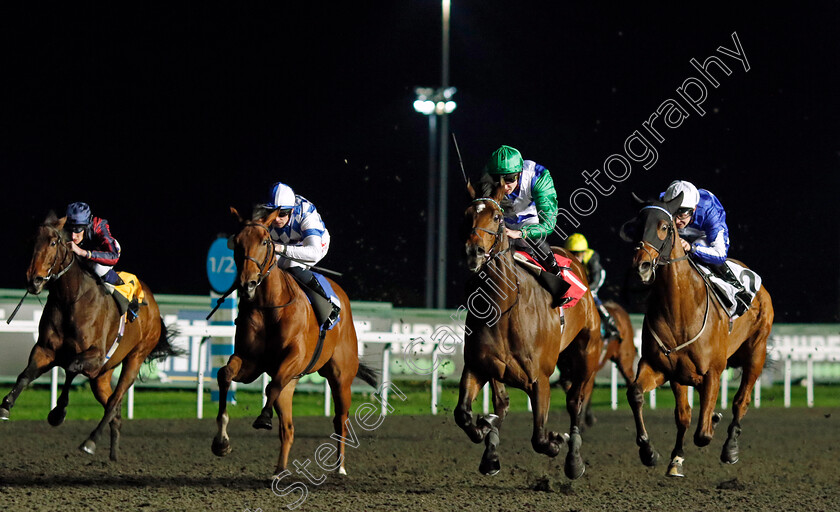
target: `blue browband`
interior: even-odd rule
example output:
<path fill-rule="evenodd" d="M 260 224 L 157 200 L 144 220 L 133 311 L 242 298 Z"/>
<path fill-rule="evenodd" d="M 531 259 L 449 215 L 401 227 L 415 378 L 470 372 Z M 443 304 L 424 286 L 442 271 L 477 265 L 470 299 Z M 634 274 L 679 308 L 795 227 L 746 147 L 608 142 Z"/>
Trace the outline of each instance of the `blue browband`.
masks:
<path fill-rule="evenodd" d="M 488 201 L 492 203 L 503 213 L 505 212 L 498 202 L 491 198 L 477 198 L 472 201 L 473 203 L 483 201 Z"/>

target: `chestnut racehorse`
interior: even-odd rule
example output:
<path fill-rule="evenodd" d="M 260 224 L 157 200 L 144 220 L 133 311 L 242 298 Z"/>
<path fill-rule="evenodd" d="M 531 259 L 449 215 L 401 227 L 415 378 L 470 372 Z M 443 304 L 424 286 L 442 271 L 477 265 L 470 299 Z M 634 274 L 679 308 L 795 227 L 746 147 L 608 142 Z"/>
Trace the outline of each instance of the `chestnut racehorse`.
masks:
<path fill-rule="evenodd" d="M 622 230 L 625 237 L 637 242 L 633 266 L 643 282 L 653 285 L 642 330 L 642 353 L 635 381 L 626 392 L 634 414 L 640 458 L 645 465 L 654 466 L 659 457 L 650 440 L 643 421 L 642 410 L 645 394 L 669 380 L 675 397 L 677 435 L 667 475 L 682 476 L 684 438 L 691 419 L 691 408 L 688 403 L 687 386 L 695 386 L 700 398 L 700 416 L 693 442 L 700 447 L 710 444 L 721 415 L 714 413 L 722 373 L 728 366 L 742 369 L 741 383 L 732 403 L 733 416 L 720 458 L 722 462 L 733 464 L 738 461 L 738 441 L 741 431 L 741 421 L 746 412 L 754 385 L 764 366 L 767 340 L 773 322 L 774 312 L 769 293 L 761 286 L 748 311 L 731 325 L 729 316 L 711 295 L 711 290 L 699 273 L 693 269 L 680 243 L 673 218 L 682 198 L 681 194 L 669 202 L 650 201 L 644 204 L 635 222 L 629 222 L 630 230 Z"/>
<path fill-rule="evenodd" d="M 581 441 L 580 431 L 584 398 L 590 392 L 601 346 L 599 317 L 591 294 L 587 294 L 573 307 L 565 310 L 565 328 L 558 310 L 551 307 L 552 298 L 530 273 L 515 264 L 504 226 L 503 212 L 498 203 L 504 193 L 498 186 L 490 197 L 475 198 L 475 190 L 467 185 L 473 201 L 466 211 L 465 225 L 469 230 L 466 245 L 468 267 L 474 274 L 468 284 L 468 310 L 464 351 L 464 367 L 460 383 L 459 401 L 455 411 L 455 421 L 475 443 L 485 441 L 486 448 L 479 469 L 484 474 L 495 474 L 501 469 L 497 452 L 499 428 L 508 408 L 509 401 L 504 385 L 510 385 L 526 391 L 532 403 L 534 423 L 531 441 L 534 450 L 552 457 L 558 455 L 564 442 L 569 442 L 564 469 L 568 478 L 577 479 L 585 472 L 585 466 L 580 455 Z M 566 406 L 571 419 L 569 440 L 560 434 L 546 429 L 550 402 L 550 379 L 561 351 L 566 351 L 573 362 L 569 376 L 571 385 L 566 397 Z M 474 420 L 470 404 L 487 381 L 491 381 L 495 414 Z M 574 272 L 585 282 L 585 269 L 575 258 L 571 258 Z M 554 251 L 571 257 L 563 248 L 551 247 Z"/>
<path fill-rule="evenodd" d="M 31 262 L 27 271 L 27 291 L 38 295 L 45 287 L 50 291 L 39 325 L 38 339 L 30 354 L 28 365 L 18 377 L 13 389 L 4 399 L 0 408 L 0 419 L 7 420 L 18 396 L 29 383 L 53 367 L 65 368 L 66 380 L 56 406 L 48 415 L 50 425 L 57 426 L 64 421 L 72 381 L 79 373 L 89 378 L 93 395 L 105 408 L 102 420 L 79 448 L 92 455 L 106 424 L 111 426 L 110 460 L 117 460 L 120 433 L 122 398 L 133 383 L 144 361 L 176 354 L 170 344 L 156 301 L 147 286 L 141 282 L 147 304 L 139 308 L 137 319 L 125 324 L 123 337 L 117 340 L 121 314 L 113 297 L 90 271 L 84 269 L 69 245 L 70 239 L 64 228 L 66 218 L 58 218 L 51 213 L 37 231 Z M 112 391 L 111 378 L 115 367 L 123 363 L 116 389 Z"/>
<path fill-rule="evenodd" d="M 616 302 L 609 300 L 604 301 L 604 305 L 615 321 L 619 332 L 618 336 L 605 341 L 600 354 L 599 364 L 593 376 L 611 361 L 615 363 L 620 373 L 628 386 L 634 381 L 637 352 L 634 342 L 634 331 L 630 317 L 626 310 Z M 557 366 L 561 373 L 560 382 L 565 391 L 572 385 L 566 378 L 573 363 L 564 351 L 560 356 Z M 591 393 L 585 398 L 584 411 L 585 426 L 592 426 L 597 422 L 591 407 Z M 594 388 L 594 380 L 593 385 L 590 389 Z"/>
<path fill-rule="evenodd" d="M 346 474 L 344 439 L 348 439 L 347 419 L 351 403 L 351 384 L 356 376 L 376 388 L 376 376 L 372 370 L 359 362 L 357 339 L 348 296 L 335 282 L 329 281 L 341 301 L 340 321 L 324 336 L 322 348 L 318 348 L 319 324 L 304 292 L 291 275 L 279 268 L 269 228 L 277 214 L 277 209 L 260 220 L 244 220 L 233 207 L 231 212 L 241 225 L 241 230 L 232 240 L 238 275 L 235 285 L 239 292 L 239 304 L 234 351 L 226 365 L 219 370 L 217 378 L 220 394 L 217 420 L 218 432 L 212 442 L 212 452 L 218 456 L 226 456 L 231 450 L 228 433 L 227 394 L 231 381 L 250 383 L 265 372 L 272 380 L 266 389 L 267 401 L 253 428 L 271 429 L 272 406 L 278 415 L 281 445 L 275 475 L 286 470 L 289 452 L 294 440 L 294 428 L 292 418 L 292 398 L 299 376 L 316 371 L 326 378 L 331 388 L 335 407 L 334 426 L 337 443 L 337 467 L 339 474 Z"/>

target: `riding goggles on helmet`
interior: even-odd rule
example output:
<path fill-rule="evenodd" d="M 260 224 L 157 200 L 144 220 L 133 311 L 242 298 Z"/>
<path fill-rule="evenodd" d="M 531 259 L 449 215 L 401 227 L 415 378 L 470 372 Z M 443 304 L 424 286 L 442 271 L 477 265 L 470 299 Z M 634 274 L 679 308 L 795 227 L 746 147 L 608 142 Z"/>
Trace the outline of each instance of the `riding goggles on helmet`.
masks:
<path fill-rule="evenodd" d="M 694 209 L 692 208 L 679 208 L 676 213 L 674 217 L 686 217 L 691 216 L 692 213 L 693 215 Z"/>
<path fill-rule="evenodd" d="M 518 173 L 514 174 L 503 175 L 502 180 L 506 183 L 510 184 L 516 182 L 520 177 L 521 173 Z"/>
<path fill-rule="evenodd" d="M 72 226 L 71 227 L 71 231 L 74 233 L 79 233 L 83 232 L 86 228 L 88 226 L 84 225 L 74 225 Z"/>

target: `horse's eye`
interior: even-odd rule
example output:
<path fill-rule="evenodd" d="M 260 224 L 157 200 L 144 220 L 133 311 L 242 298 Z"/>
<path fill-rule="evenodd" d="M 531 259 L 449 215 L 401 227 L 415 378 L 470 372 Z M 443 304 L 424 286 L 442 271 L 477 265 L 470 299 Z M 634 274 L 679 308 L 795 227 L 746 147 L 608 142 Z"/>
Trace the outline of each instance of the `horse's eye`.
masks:
<path fill-rule="evenodd" d="M 499 214 L 495 214 L 494 217 L 494 221 L 496 222 L 500 222 L 501 220 L 501 216 Z"/>
<path fill-rule="evenodd" d="M 56 246 L 57 242 L 56 240 L 51 240 L 50 245 L 51 246 Z"/>
<path fill-rule="evenodd" d="M 267 246 L 268 244 L 269 246 L 269 241 L 270 240 L 267 239 L 263 240 L 263 245 Z"/>

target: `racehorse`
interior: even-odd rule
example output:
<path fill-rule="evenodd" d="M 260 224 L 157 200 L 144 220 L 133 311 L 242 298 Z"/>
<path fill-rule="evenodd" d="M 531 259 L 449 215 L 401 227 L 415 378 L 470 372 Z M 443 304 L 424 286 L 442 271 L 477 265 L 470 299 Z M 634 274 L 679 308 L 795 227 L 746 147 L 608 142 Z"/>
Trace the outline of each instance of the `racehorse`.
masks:
<path fill-rule="evenodd" d="M 275 475 L 286 470 L 289 452 L 294 440 L 294 428 L 292 418 L 292 398 L 299 377 L 315 371 L 327 379 L 333 394 L 335 413 L 333 422 L 338 445 L 336 465 L 340 474 L 346 474 L 344 440 L 348 438 L 347 420 L 351 402 L 351 384 L 356 376 L 373 386 L 377 387 L 377 378 L 373 370 L 359 362 L 357 339 L 349 300 L 343 289 L 330 280 L 341 302 L 340 321 L 324 335 L 322 347 L 319 341 L 319 324 L 304 292 L 290 275 L 277 266 L 277 256 L 270 234 L 269 227 L 277 215 L 277 210 L 258 220 L 244 220 L 232 206 L 231 212 L 241 225 L 241 231 L 231 239 L 238 273 L 235 283 L 240 299 L 236 324 L 234 352 L 217 374 L 220 396 L 217 420 L 218 432 L 212 442 L 212 452 L 218 456 L 226 456 L 231 450 L 228 432 L 227 394 L 231 381 L 251 383 L 264 372 L 272 379 L 266 389 L 267 403 L 252 426 L 259 429 L 272 429 L 272 406 L 280 420 L 279 434 L 281 445 Z"/>
<path fill-rule="evenodd" d="M 505 192 L 498 187 L 489 192 L 490 197 L 477 197 L 472 185 L 467 187 L 473 201 L 465 213 L 467 264 L 474 274 L 468 284 L 469 303 L 464 350 L 464 367 L 460 382 L 459 400 L 455 410 L 455 421 L 475 443 L 485 441 L 486 448 L 479 469 L 483 474 L 492 475 L 501 469 L 498 454 L 499 428 L 507 412 L 509 400 L 504 385 L 510 385 L 526 391 L 532 403 L 534 423 L 531 441 L 535 451 L 553 457 L 559 454 L 563 442 L 567 442 L 568 450 L 564 467 L 565 474 L 573 480 L 583 475 L 585 466 L 580 455 L 581 441 L 580 432 L 584 399 L 590 392 L 601 346 L 599 316 L 591 295 L 586 293 L 575 306 L 565 310 L 565 328 L 559 311 L 551 307 L 552 297 L 529 272 L 515 264 L 509 241 L 505 231 L 503 213 L 499 203 Z M 569 376 L 571 385 L 566 397 L 566 405 L 571 421 L 569 438 L 546 429 L 550 402 L 550 379 L 561 351 L 567 351 L 573 362 Z M 489 380 L 493 391 L 494 415 L 480 417 L 474 422 L 471 405 L 478 392 Z M 554 251 L 571 258 L 574 272 L 585 282 L 584 267 L 562 248 L 552 247 Z"/>
<path fill-rule="evenodd" d="M 38 295 L 45 287 L 50 291 L 39 325 L 38 339 L 30 354 L 28 365 L 18 377 L 14 387 L 0 405 L 0 419 L 7 420 L 18 396 L 29 383 L 53 367 L 58 366 L 65 369 L 66 378 L 56 406 L 48 415 L 50 425 L 57 426 L 64 421 L 72 382 L 79 373 L 89 378 L 94 396 L 104 406 L 104 416 L 79 449 L 94 455 L 97 443 L 106 425 L 111 425 L 110 460 L 118 460 L 122 398 L 133 383 L 143 362 L 177 354 L 170 344 L 167 331 L 152 293 L 144 283 L 139 283 L 145 295 L 146 304 L 139 308 L 137 319 L 124 325 L 124 332 L 120 338 L 121 314 L 113 297 L 92 273 L 84 268 L 70 248 L 70 238 L 64 228 L 66 218 L 50 213 L 37 232 L 31 262 L 27 271 L 27 291 Z M 116 388 L 112 392 L 111 381 L 114 368 L 123 363 Z"/>
<path fill-rule="evenodd" d="M 622 227 L 622 236 L 637 243 L 632 265 L 643 283 L 653 284 L 642 330 L 642 352 L 635 381 L 627 390 L 627 396 L 634 414 L 640 458 L 646 466 L 654 466 L 660 458 L 650 440 L 644 424 L 642 412 L 645 394 L 669 380 L 675 397 L 676 441 L 667 472 L 667 476 L 682 476 L 684 458 L 683 443 L 691 418 L 691 408 L 688 403 L 687 386 L 693 386 L 698 390 L 700 399 L 700 417 L 694 436 L 694 443 L 701 447 L 709 444 L 713 438 L 714 428 L 723 415 L 713 412 L 719 391 L 721 374 L 728 366 L 742 368 L 742 378 L 732 404 L 733 417 L 720 457 L 722 462 L 733 464 L 739 460 L 738 440 L 741 432 L 741 421 L 746 412 L 754 385 L 764 366 L 767 340 L 773 322 L 774 312 L 769 293 L 761 286 L 748 311 L 730 324 L 728 313 L 717 305 L 710 288 L 699 273 L 693 269 L 678 239 L 677 229 L 673 219 L 682 198 L 681 194 L 669 202 L 639 200 L 643 205 L 637 218 Z"/>
<path fill-rule="evenodd" d="M 628 386 L 634 381 L 637 353 L 634 341 L 634 330 L 628 313 L 621 305 L 613 300 L 604 301 L 604 305 L 615 321 L 619 332 L 618 336 L 605 341 L 600 354 L 600 359 L 596 370 L 593 374 L 593 378 L 609 361 L 613 361 Z M 569 373 L 571 367 L 574 363 L 565 351 L 560 356 L 557 366 L 561 374 L 560 383 L 566 392 L 572 384 L 566 377 Z M 591 407 L 591 393 L 585 398 L 584 409 L 585 426 L 592 426 L 597 422 Z M 590 389 L 594 388 L 594 380 L 593 385 Z"/>

